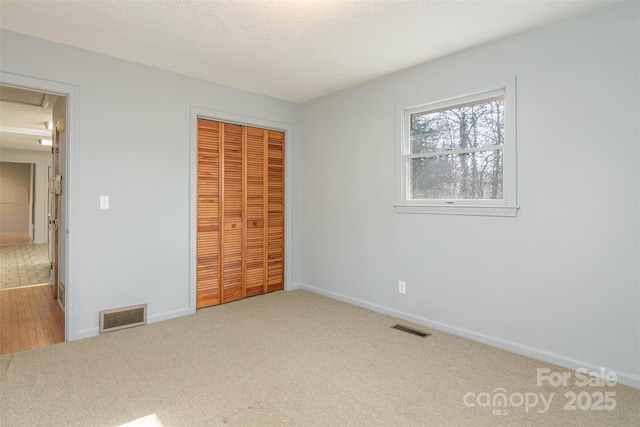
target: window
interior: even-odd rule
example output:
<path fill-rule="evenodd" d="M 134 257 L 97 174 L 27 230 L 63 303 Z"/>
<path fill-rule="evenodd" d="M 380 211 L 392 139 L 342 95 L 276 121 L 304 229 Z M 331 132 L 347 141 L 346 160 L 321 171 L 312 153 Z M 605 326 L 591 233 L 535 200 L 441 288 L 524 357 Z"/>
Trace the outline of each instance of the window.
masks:
<path fill-rule="evenodd" d="M 515 216 L 518 208 L 516 204 L 515 77 L 509 77 L 464 89 L 404 103 L 397 107 L 399 135 L 398 142 L 398 175 L 396 210 L 401 213 L 424 213 L 501 216 Z"/>

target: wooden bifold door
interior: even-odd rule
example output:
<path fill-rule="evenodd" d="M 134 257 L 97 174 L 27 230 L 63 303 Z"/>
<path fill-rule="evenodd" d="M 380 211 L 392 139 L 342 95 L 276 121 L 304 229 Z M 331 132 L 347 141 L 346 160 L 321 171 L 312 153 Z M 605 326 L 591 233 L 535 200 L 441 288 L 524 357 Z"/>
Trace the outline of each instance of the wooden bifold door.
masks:
<path fill-rule="evenodd" d="M 197 274 L 196 280 L 197 308 L 223 303 L 284 288 L 284 132 L 225 123 L 198 118 L 197 143 Z"/>

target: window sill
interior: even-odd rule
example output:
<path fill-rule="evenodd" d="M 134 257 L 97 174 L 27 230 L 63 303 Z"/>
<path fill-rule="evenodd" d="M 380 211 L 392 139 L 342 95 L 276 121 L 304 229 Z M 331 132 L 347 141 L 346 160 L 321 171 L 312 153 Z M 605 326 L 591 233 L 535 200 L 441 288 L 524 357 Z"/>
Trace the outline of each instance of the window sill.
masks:
<path fill-rule="evenodd" d="M 396 213 L 421 214 L 458 215 L 478 216 L 516 217 L 519 207 L 515 206 L 466 205 L 395 205 Z"/>

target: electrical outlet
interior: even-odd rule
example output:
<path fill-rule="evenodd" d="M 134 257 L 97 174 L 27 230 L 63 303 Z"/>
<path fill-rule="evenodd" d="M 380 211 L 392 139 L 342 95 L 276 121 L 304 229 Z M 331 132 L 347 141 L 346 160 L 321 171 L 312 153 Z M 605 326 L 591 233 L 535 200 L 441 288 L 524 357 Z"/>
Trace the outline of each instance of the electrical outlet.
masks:
<path fill-rule="evenodd" d="M 398 292 L 401 294 L 406 294 L 406 283 L 402 281 L 399 281 L 398 284 Z"/>

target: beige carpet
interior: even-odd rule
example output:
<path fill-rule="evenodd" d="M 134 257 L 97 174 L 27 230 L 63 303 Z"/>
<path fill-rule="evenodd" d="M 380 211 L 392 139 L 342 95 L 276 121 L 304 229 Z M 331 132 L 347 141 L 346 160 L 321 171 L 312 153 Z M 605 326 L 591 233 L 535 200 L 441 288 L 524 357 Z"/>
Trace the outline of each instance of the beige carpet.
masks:
<path fill-rule="evenodd" d="M 291 292 L 277 292 L 199 311 L 195 315 L 102 335 L 98 337 L 0 357 L 0 426 L 116 426 L 144 418 L 146 425 L 179 426 L 241 425 L 246 426 L 472 426 L 481 425 L 640 426 L 640 391 L 622 385 L 575 387 L 575 376 L 569 381 L 570 387 L 537 386 L 536 368 L 548 368 L 550 373 L 564 373 L 565 369 L 435 331 L 425 339 L 390 328 L 397 323 L 412 326 L 406 322 L 300 290 Z M 565 410 L 572 394 L 584 392 L 596 403 L 598 393 L 611 392 L 606 403 L 616 409 L 586 409 L 586 394 L 581 399 L 583 409 Z M 490 403 L 502 391 L 508 395 L 507 406 Z M 546 410 L 541 400 L 535 407 L 533 395 L 552 401 Z M 531 403 L 526 410 L 523 399 Z"/>
<path fill-rule="evenodd" d="M 8 288 L 38 284 L 48 283 L 50 275 L 50 263 L 48 257 L 48 244 L 17 244 L 15 245 L 6 245 L 0 246 L 0 288 Z"/>

